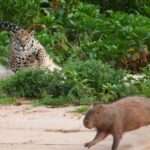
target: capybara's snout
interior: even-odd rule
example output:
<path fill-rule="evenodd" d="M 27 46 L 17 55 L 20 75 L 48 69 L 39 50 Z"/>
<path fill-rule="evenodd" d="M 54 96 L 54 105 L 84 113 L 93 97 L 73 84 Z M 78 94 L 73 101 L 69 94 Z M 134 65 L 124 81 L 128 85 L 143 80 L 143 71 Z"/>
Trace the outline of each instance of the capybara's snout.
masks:
<path fill-rule="evenodd" d="M 84 118 L 83 121 L 84 126 L 89 129 L 95 128 L 94 127 L 93 119 L 91 118 L 94 118 L 90 115 L 88 114 L 90 113 L 87 113 Z"/>

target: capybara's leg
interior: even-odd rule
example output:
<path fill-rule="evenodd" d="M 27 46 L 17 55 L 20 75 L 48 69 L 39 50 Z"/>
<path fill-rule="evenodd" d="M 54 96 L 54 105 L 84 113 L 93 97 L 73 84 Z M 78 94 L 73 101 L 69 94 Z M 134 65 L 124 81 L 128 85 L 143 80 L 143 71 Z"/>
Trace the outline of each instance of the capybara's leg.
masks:
<path fill-rule="evenodd" d="M 94 139 L 91 141 L 85 144 L 85 147 L 89 148 L 99 142 L 103 140 L 108 134 L 105 132 L 97 132 L 97 133 Z"/>
<path fill-rule="evenodd" d="M 117 150 L 122 136 L 122 134 L 115 134 L 114 133 L 113 138 L 112 150 Z"/>

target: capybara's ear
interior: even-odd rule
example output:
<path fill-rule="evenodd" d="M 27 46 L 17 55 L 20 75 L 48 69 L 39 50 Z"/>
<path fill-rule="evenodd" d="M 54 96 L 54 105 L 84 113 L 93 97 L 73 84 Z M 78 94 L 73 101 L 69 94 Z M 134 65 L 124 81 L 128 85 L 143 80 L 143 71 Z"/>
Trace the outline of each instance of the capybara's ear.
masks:
<path fill-rule="evenodd" d="M 103 107 L 104 104 L 103 103 L 95 102 L 95 104 L 94 102 L 92 106 L 95 107 L 100 107 L 98 108 Z"/>
<path fill-rule="evenodd" d="M 92 107 L 95 107 L 101 103 L 95 102 L 92 104 Z"/>
<path fill-rule="evenodd" d="M 92 108 L 94 107 L 92 103 L 89 107 L 89 109 L 94 109 Z"/>

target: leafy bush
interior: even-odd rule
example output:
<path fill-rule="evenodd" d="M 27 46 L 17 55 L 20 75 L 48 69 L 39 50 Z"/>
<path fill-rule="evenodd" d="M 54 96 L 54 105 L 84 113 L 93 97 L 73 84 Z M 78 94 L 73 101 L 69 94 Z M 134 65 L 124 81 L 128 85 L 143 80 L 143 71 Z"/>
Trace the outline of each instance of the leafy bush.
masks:
<path fill-rule="evenodd" d="M 111 8 L 115 10 L 124 10 L 128 12 L 139 11 L 143 11 L 144 7 L 144 6 L 148 5 L 146 6 L 150 5 L 150 4 L 148 0 L 123 0 L 125 1 L 118 0 L 112 1 L 114 0 L 110 0 L 108 6 L 105 6 L 110 9 Z"/>
<path fill-rule="evenodd" d="M 8 80 L 1 81 L 1 89 L 6 95 L 13 96 L 37 98 L 42 98 L 42 102 L 47 104 L 49 103 L 53 103 L 57 105 L 57 102 L 64 100 L 62 103 L 83 104 L 88 104 L 94 101 L 103 101 L 107 102 L 110 100 L 114 100 L 120 96 L 117 92 L 116 94 L 114 89 L 108 90 L 105 88 L 108 84 L 112 87 L 120 85 L 124 74 L 121 70 L 116 71 L 108 65 L 104 64 L 100 61 L 92 60 L 87 61 L 83 62 L 82 61 L 70 62 L 64 67 L 64 72 L 60 73 L 54 72 L 56 73 L 51 73 L 44 70 L 25 70 L 17 72 L 15 75 L 7 79 Z M 101 95 L 106 93 L 110 95 L 109 97 L 105 98 L 101 98 Z"/>
<path fill-rule="evenodd" d="M 139 90 L 139 94 L 149 97 L 150 97 L 150 65 L 149 65 L 143 69 L 143 78 L 139 81 L 137 85 Z"/>
<path fill-rule="evenodd" d="M 88 15 L 89 11 L 88 13 L 83 10 L 87 7 L 83 5 L 69 18 L 68 23 L 72 23 L 71 24 L 66 26 L 72 26 L 71 30 L 72 30 L 78 35 L 74 34 L 71 35 L 76 35 L 76 42 L 77 40 L 80 46 L 78 49 L 79 49 L 76 53 L 78 52 L 77 56 L 85 59 L 90 58 L 96 59 L 100 59 L 106 62 L 110 62 L 112 64 L 117 64 L 120 62 L 120 58 L 130 53 L 129 50 L 131 48 L 135 48 L 135 53 L 139 51 L 143 45 L 149 45 L 149 41 L 150 37 L 149 35 L 150 31 L 149 27 L 150 23 L 150 19 L 142 16 L 132 15 L 134 14 L 130 15 L 123 13 L 116 13 L 110 12 L 110 16 L 106 17 L 102 16 L 95 12 L 94 15 Z"/>
<path fill-rule="evenodd" d="M 67 98 L 69 97 L 65 97 L 61 96 L 55 98 L 51 96 L 47 95 L 48 96 L 45 96 L 39 99 L 34 101 L 33 104 L 36 105 L 49 105 L 54 107 L 63 106 L 70 105 L 71 104 L 75 104 L 69 99 Z"/>
<path fill-rule="evenodd" d="M 62 18 L 58 16 L 61 15 L 61 9 L 55 14 L 50 11 L 48 16 L 45 17 L 52 19 L 51 23 L 47 23 L 44 18 L 41 17 L 40 20 L 37 20 L 37 23 L 43 23 L 47 25 L 47 29 L 36 34 L 39 39 L 46 47 L 50 55 L 55 58 L 56 61 L 60 63 L 65 63 L 70 56 L 73 59 L 87 60 L 88 59 L 100 59 L 114 66 L 121 66 L 122 58 L 126 57 L 126 56 L 134 59 L 136 54 L 141 52 L 144 46 L 147 46 L 149 51 L 150 46 L 149 43 L 150 37 L 149 32 L 150 34 L 150 19 L 146 17 L 139 15 L 128 14 L 119 12 L 109 12 L 107 16 L 100 14 L 96 6 L 88 4 L 79 3 L 77 7 L 76 7 L 67 14 Z"/>
<path fill-rule="evenodd" d="M 18 72 L 13 76 L 7 79 L 8 80 L 1 81 L 2 87 L 3 90 L 9 95 L 13 96 L 30 97 L 41 97 L 48 94 L 55 96 L 62 95 L 66 92 L 64 91 L 63 90 L 65 90 L 64 83 L 61 82 L 64 81 L 60 78 L 63 78 L 55 73 L 55 77 L 53 73 L 51 73 L 41 70 L 24 70 L 19 72 Z M 61 90 L 62 88 L 64 89 L 62 90 Z"/>
<path fill-rule="evenodd" d="M 0 60 L 0 64 L 7 65 L 8 65 L 8 57 L 10 53 L 9 48 L 9 41 L 10 41 L 8 37 L 8 33 L 4 32 L 1 32 L 0 35 L 0 53 L 1 51 Z"/>
<path fill-rule="evenodd" d="M 3 98 L 1 95 L 0 100 L 0 105 L 4 105 L 17 104 L 17 102 L 15 98 L 11 97 L 4 96 Z"/>
<path fill-rule="evenodd" d="M 87 1 L 95 4 L 99 4 L 101 8 L 101 10 L 106 10 L 110 9 L 113 10 L 117 10 L 129 12 L 136 12 L 134 13 L 138 12 L 144 15 L 150 16 L 150 11 L 147 10 L 150 9 L 150 4 L 149 0 L 123 0 L 125 1 L 121 0 L 83 0 L 81 1 L 87 2 Z"/>
<path fill-rule="evenodd" d="M 71 62 L 67 65 L 66 64 L 67 68 L 68 74 L 71 73 L 72 75 L 74 71 L 74 78 L 75 76 L 77 81 L 78 79 L 81 84 L 81 81 L 84 82 L 90 87 L 96 90 L 96 92 L 98 92 L 102 91 L 102 87 L 108 83 L 111 84 L 118 84 L 121 79 L 122 79 L 124 74 L 123 71 L 119 70 L 114 70 L 111 66 L 104 64 L 100 61 L 92 60 L 88 60 L 84 62 L 81 61 Z"/>
<path fill-rule="evenodd" d="M 70 62 L 66 65 L 65 66 L 64 70 L 66 70 L 67 78 L 68 76 L 67 80 L 76 82 L 77 84 L 75 85 L 79 86 L 79 85 L 81 86 L 76 88 L 79 89 L 80 89 L 80 93 L 78 92 L 79 95 L 77 96 L 84 98 L 83 96 L 86 92 L 88 94 L 85 94 L 93 97 L 94 101 L 98 101 L 109 102 L 114 100 L 120 97 L 120 93 L 113 87 L 118 87 L 119 89 L 120 84 L 122 84 L 121 80 L 125 74 L 126 73 L 120 70 L 115 70 L 110 66 L 106 64 L 104 64 L 100 61 L 95 60 L 79 61 L 79 60 L 75 62 L 68 61 Z M 84 102 L 87 101 L 87 103 L 91 103 L 92 102 L 89 98 L 88 102 L 86 98 Z M 109 88 L 109 90 L 105 88 L 108 84 L 109 84 L 111 88 Z M 74 93 L 75 94 L 76 90 Z M 103 98 L 102 96 L 103 94 Z M 106 96 L 107 94 L 107 98 Z M 109 94 L 109 98 L 108 96 Z"/>
<path fill-rule="evenodd" d="M 40 0 L 32 0 L 28 1 L 24 0 L 4 0 L 6 1 L 0 0 L 0 20 L 4 20 L 11 21 L 15 23 L 17 23 L 21 25 L 28 25 L 32 23 L 33 23 L 33 21 L 36 17 L 37 16 L 39 15 L 40 11 Z"/>

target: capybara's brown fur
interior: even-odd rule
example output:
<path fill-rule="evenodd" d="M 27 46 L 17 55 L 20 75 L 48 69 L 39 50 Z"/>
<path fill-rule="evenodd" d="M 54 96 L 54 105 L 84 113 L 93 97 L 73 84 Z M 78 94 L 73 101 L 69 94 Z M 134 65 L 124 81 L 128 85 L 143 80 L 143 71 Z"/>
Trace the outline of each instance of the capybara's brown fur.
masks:
<path fill-rule="evenodd" d="M 113 141 L 112 150 L 117 150 L 119 143 L 124 132 L 130 131 L 150 124 L 150 99 L 144 97 L 136 96 L 132 96 L 130 97 L 126 97 L 119 100 L 118 101 L 111 104 L 98 104 L 88 111 L 83 121 L 85 127 L 90 129 L 95 128 L 97 129 L 97 133 L 95 138 L 91 141 L 85 144 L 86 145 L 84 146 L 89 148 L 94 145 L 98 142 L 104 139 L 107 135 L 111 134 L 113 137 Z"/>

